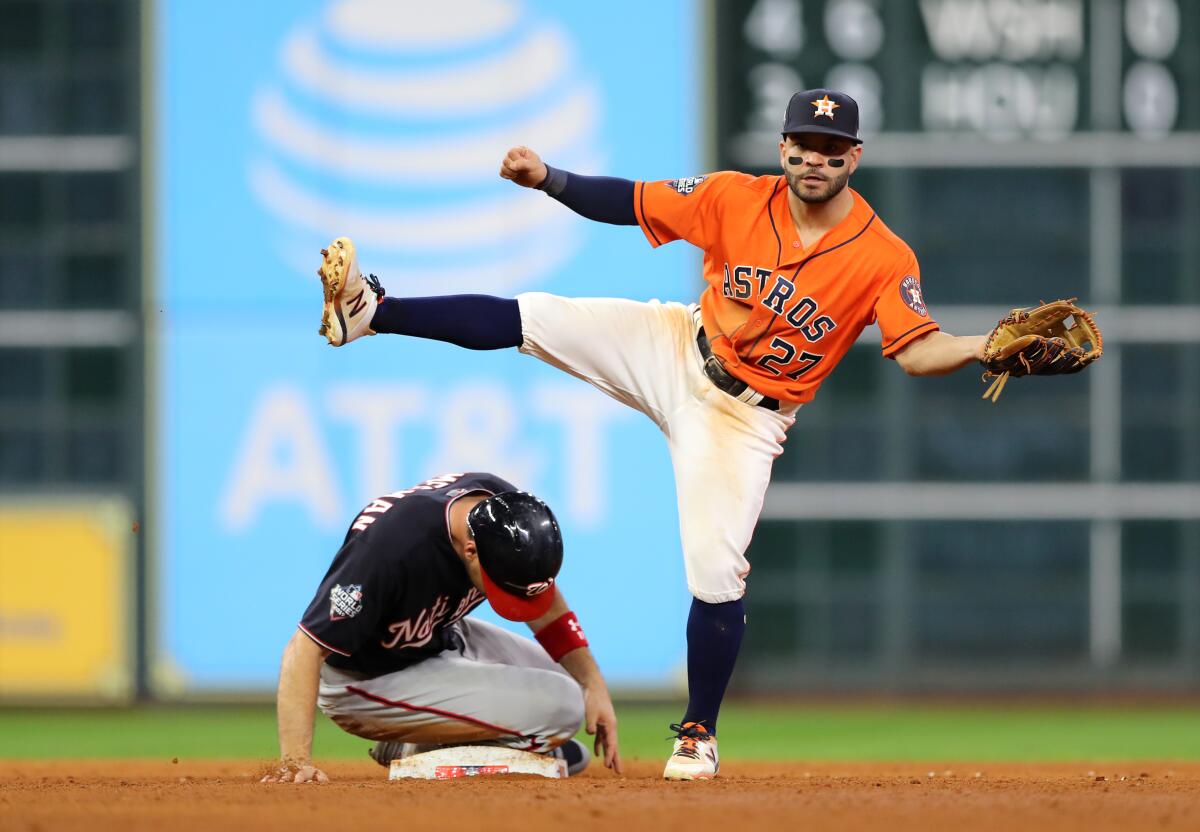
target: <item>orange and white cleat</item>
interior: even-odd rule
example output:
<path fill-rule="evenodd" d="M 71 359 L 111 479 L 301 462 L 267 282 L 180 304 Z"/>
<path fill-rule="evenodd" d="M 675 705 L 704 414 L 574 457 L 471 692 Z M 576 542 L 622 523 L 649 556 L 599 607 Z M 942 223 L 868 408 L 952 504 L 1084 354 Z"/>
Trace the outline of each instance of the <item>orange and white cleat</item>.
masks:
<path fill-rule="evenodd" d="M 719 760 L 716 737 L 708 732 L 703 725 L 693 722 L 681 724 L 672 724 L 669 728 L 677 733 L 673 753 L 667 762 L 663 776 L 665 780 L 704 780 L 716 778 L 719 770 Z"/>
<path fill-rule="evenodd" d="M 321 250 L 323 260 L 318 270 L 324 288 L 324 306 L 319 334 L 324 335 L 332 346 L 341 346 L 359 337 L 376 334 L 369 327 L 380 299 L 384 298 L 384 290 L 373 275 L 363 278 L 358 267 L 355 246 L 348 237 L 339 237 L 332 241 L 328 248 Z"/>

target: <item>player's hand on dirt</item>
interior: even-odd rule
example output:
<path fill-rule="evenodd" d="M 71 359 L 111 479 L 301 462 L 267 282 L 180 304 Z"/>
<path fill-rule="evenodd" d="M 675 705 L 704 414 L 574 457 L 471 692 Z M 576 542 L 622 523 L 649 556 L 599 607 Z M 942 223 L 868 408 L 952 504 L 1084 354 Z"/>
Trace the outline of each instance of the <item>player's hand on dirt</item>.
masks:
<path fill-rule="evenodd" d="M 618 774 L 622 773 L 618 742 L 617 719 L 607 688 L 602 684 L 584 688 L 586 732 L 595 736 L 594 753 L 597 758 L 603 757 L 605 766 L 612 769 Z"/>
<path fill-rule="evenodd" d="M 282 763 L 276 772 L 265 775 L 260 782 L 265 783 L 329 783 L 329 778 L 323 771 L 309 763 L 305 764 L 291 763 Z"/>
<path fill-rule="evenodd" d="M 500 171 L 500 176 L 524 187 L 534 188 L 541 184 L 548 174 L 547 168 L 537 153 L 527 147 L 518 146 L 509 150 L 501 164 Z"/>

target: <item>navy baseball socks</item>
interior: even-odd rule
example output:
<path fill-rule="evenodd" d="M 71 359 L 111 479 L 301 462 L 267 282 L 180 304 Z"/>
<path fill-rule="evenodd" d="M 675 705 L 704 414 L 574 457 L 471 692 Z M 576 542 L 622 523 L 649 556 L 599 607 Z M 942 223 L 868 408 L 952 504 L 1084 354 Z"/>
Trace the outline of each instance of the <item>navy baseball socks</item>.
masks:
<path fill-rule="evenodd" d="M 746 627 L 746 614 L 742 599 L 713 605 L 693 598 L 687 626 L 689 700 L 683 723 L 694 723 L 704 726 L 708 733 L 715 735 L 719 709 L 736 662 Z"/>
<path fill-rule="evenodd" d="M 376 333 L 398 334 L 442 341 L 475 350 L 490 350 L 521 346 L 523 340 L 519 307 L 517 300 L 481 295 L 461 295 L 409 298 L 383 297 L 375 310 L 370 327 Z"/>
<path fill-rule="evenodd" d="M 720 766 L 717 751 L 716 728 L 719 709 L 733 671 L 746 627 L 745 609 L 742 599 L 713 605 L 693 598 L 687 627 L 689 703 L 681 724 L 674 724 L 670 727 L 676 734 L 674 749 L 664 771 L 664 778 L 670 780 L 709 779 L 716 776 Z"/>

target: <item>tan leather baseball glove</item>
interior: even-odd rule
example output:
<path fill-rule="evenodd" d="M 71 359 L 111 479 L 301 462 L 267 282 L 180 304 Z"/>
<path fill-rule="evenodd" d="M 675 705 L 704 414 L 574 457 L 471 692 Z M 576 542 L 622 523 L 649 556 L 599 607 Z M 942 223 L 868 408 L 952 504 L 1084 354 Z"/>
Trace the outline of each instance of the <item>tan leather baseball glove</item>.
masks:
<path fill-rule="evenodd" d="M 985 369 L 983 380 L 994 379 L 982 397 L 996 402 L 1010 376 L 1055 375 L 1079 372 L 1102 355 L 1103 340 L 1100 330 L 1091 314 L 1074 305 L 1072 299 L 1054 301 L 1029 309 L 1015 309 L 998 323 L 986 340 L 982 362 Z"/>

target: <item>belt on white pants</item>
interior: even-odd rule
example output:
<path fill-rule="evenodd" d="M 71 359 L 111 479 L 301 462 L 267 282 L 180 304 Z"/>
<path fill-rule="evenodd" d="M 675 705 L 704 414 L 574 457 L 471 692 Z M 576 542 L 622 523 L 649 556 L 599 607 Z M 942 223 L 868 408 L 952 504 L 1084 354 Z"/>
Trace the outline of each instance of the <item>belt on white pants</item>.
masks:
<path fill-rule="evenodd" d="M 702 324 L 697 327 L 696 341 L 703 359 L 703 368 L 706 375 L 719 390 L 745 403 L 773 411 L 779 411 L 780 404 L 778 400 L 760 393 L 748 384 L 730 374 L 725 368 L 721 359 L 714 354 Z M 695 313 L 695 319 L 699 322 L 699 309 Z"/>

